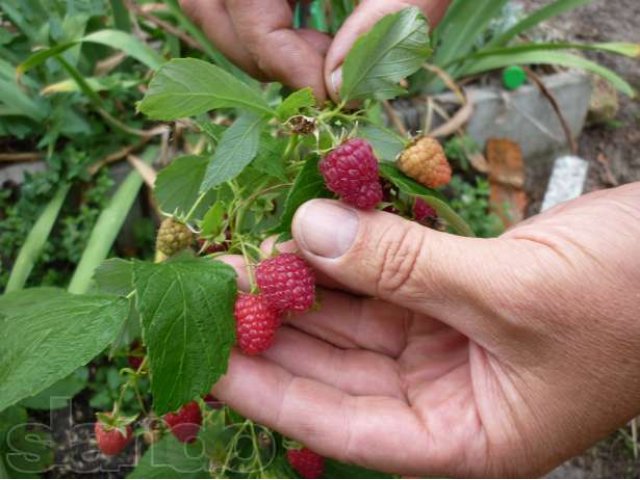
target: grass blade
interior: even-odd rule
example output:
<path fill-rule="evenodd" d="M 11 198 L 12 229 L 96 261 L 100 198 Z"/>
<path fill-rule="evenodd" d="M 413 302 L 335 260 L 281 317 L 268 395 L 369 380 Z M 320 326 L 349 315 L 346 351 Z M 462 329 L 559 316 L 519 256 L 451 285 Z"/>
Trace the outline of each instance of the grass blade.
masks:
<path fill-rule="evenodd" d="M 19 290 L 23 288 L 32 270 L 35 263 L 39 257 L 49 236 L 63 204 L 70 187 L 68 184 L 60 186 L 54 196 L 46 206 L 31 229 L 24 243 L 21 248 L 13 267 L 6 288 L 5 293 Z"/>
<path fill-rule="evenodd" d="M 85 250 L 70 282 L 68 289 L 69 293 L 80 294 L 84 293 L 89 289 L 95 269 L 106 259 L 143 183 L 143 179 L 137 171 L 133 169 L 120 186 L 105 209 L 101 213 L 92 231 Z M 141 157 L 146 163 L 150 163 L 156 155 L 157 148 L 148 148 Z"/>
<path fill-rule="evenodd" d="M 591 72 L 602 77 L 608 81 L 617 89 L 630 97 L 634 98 L 636 93 L 632 86 L 621 77 L 611 70 L 596 63 L 576 55 L 564 52 L 556 52 L 555 51 L 536 51 L 512 53 L 507 53 L 485 57 L 480 59 L 471 65 L 464 71 L 465 75 L 471 75 L 506 67 L 512 65 L 532 65 L 537 64 L 558 65 L 570 68 L 574 68 Z"/>
<path fill-rule="evenodd" d="M 533 12 L 504 33 L 495 37 L 487 45 L 488 47 L 505 46 L 507 43 L 518 35 L 546 20 L 578 7 L 591 3 L 594 0 L 558 0 L 550 4 Z"/>
<path fill-rule="evenodd" d="M 601 51 L 634 58 L 640 57 L 640 44 L 623 42 L 613 42 L 586 44 L 580 43 L 553 42 L 555 43 L 530 43 L 517 45 L 501 48 L 486 48 L 467 56 L 457 58 L 445 67 L 469 61 L 472 62 L 477 59 L 497 55 L 515 54 L 534 51 L 570 50 L 568 49 L 591 51 Z M 458 75 L 466 73 L 467 68 L 463 68 Z M 473 66 L 471 63 L 468 68 Z"/>

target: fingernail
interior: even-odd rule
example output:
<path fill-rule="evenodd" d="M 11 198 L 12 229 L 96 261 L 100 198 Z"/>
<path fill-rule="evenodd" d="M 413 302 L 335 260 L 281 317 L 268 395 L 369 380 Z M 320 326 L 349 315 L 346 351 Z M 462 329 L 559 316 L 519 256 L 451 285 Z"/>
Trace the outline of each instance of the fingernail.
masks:
<path fill-rule="evenodd" d="M 303 205 L 295 215 L 293 226 L 294 237 L 302 248 L 315 255 L 328 258 L 337 258 L 346 253 L 355 240 L 359 226 L 359 217 L 355 211 L 328 200 L 312 200 Z"/>
<path fill-rule="evenodd" d="M 331 85 L 335 96 L 338 97 L 340 96 L 340 90 L 342 83 L 342 67 L 338 68 L 332 72 L 331 77 Z"/>

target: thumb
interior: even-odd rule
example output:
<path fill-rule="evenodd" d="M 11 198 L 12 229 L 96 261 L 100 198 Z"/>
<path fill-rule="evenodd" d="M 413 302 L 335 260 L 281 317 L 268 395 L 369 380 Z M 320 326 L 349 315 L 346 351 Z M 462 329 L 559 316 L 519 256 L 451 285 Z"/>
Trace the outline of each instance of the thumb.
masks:
<path fill-rule="evenodd" d="M 296 213 L 292 227 L 293 235 L 301 252 L 313 267 L 350 290 L 377 298 L 441 320 L 469 336 L 495 334 L 500 321 L 496 319 L 492 305 L 502 303 L 491 298 L 494 292 L 507 292 L 502 284 L 514 267 L 505 258 L 516 245 L 500 239 L 477 239 L 460 237 L 432 230 L 392 214 L 378 211 L 361 211 L 332 200 L 312 200 L 303 205 Z M 513 251 L 513 258 L 522 258 L 522 254 Z M 476 319 L 480 311 L 484 321 Z"/>
<path fill-rule="evenodd" d="M 325 82 L 329 93 L 334 101 L 338 101 L 342 77 L 341 66 L 344 60 L 357 38 L 371 29 L 377 21 L 386 15 L 401 10 L 410 6 L 416 6 L 422 10 L 429 20 L 431 26 L 435 25 L 443 16 L 450 0 L 363 0 L 344 23 L 336 35 L 327 54 L 324 71 Z"/>

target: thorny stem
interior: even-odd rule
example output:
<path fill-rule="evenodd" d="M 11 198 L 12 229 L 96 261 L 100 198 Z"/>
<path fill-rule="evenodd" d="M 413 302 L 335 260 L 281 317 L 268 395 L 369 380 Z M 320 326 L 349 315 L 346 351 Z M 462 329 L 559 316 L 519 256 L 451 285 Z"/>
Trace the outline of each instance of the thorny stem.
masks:
<path fill-rule="evenodd" d="M 224 463 L 221 468 L 220 472 L 223 476 L 225 472 L 229 467 L 229 465 L 232 454 L 235 450 L 236 446 L 241 434 L 244 430 L 251 422 L 250 420 L 246 419 L 239 429 L 234 435 L 231 440 Z"/>

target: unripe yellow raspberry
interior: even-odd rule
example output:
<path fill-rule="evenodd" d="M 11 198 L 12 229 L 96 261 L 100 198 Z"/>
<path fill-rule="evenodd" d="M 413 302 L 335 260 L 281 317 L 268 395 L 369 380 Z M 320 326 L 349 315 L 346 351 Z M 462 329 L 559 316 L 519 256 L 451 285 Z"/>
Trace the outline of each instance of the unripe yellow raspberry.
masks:
<path fill-rule="evenodd" d="M 156 240 L 156 250 L 168 257 L 190 246 L 193 240 L 193 234 L 186 225 L 172 218 L 167 218 L 161 223 Z"/>
<path fill-rule="evenodd" d="M 442 147 L 436 139 L 431 137 L 421 137 L 417 139 L 402 152 L 397 160 L 397 164 L 400 170 L 413 179 L 425 186 L 431 188 L 436 188 L 450 183 L 452 171 Z"/>

